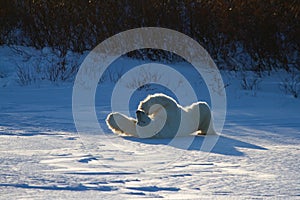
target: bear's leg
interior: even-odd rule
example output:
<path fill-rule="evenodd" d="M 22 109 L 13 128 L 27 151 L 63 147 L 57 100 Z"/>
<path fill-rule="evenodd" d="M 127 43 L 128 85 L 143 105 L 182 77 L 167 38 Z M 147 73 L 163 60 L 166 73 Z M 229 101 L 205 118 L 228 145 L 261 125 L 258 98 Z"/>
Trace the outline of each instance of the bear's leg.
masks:
<path fill-rule="evenodd" d="M 200 103 L 202 104 L 199 104 L 200 117 L 200 121 L 198 130 L 200 130 L 196 133 L 199 135 L 203 135 L 210 134 L 209 132 L 211 132 L 210 127 L 212 118 L 211 113 L 209 106 L 205 103 Z"/>
<path fill-rule="evenodd" d="M 137 136 L 136 129 L 136 125 L 137 121 L 136 120 L 132 118 L 128 118 L 128 117 L 122 114 L 118 113 L 112 113 L 110 114 L 109 114 L 106 120 L 106 122 L 108 126 L 114 133 L 119 134 L 124 134 L 133 136 Z"/>
<path fill-rule="evenodd" d="M 208 132 L 211 119 L 211 115 L 210 114 L 204 117 L 203 118 L 205 119 L 200 119 L 203 121 L 200 121 L 199 131 L 201 132 L 201 135 L 206 135 Z M 201 118 L 203 117 L 199 117 Z"/>

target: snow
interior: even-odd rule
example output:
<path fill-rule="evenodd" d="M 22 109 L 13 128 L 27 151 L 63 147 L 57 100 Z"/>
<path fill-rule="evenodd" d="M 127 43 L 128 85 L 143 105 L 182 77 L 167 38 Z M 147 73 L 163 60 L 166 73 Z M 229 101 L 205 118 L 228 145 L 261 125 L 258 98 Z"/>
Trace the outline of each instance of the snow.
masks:
<path fill-rule="evenodd" d="M 211 153 L 200 151 L 199 146 L 203 141 L 204 137 L 196 137 L 187 150 L 175 145 L 169 146 L 169 139 L 140 139 L 113 135 L 106 126 L 104 120 L 110 109 L 109 101 L 102 96 L 111 94 L 113 84 L 104 82 L 98 86 L 96 97 L 96 108 L 99 122 L 104 132 L 96 135 L 88 134 L 77 134 L 72 115 L 72 83 L 37 83 L 24 87 L 16 85 L 15 64 L 27 62 L 7 47 L 0 47 L 1 69 L 7 75 L 0 80 L 0 199 L 154 199 L 158 198 L 177 199 L 300 199 L 300 172 L 299 168 L 300 152 L 300 100 L 281 92 L 278 86 L 284 72 L 274 72 L 262 78 L 258 88 L 253 91 L 241 90 L 240 77 L 237 73 L 222 72 L 227 94 L 227 115 L 224 129 Z M 140 90 L 135 93 L 129 106 L 133 114 L 138 101 L 147 95 L 145 91 L 151 92 L 162 91 L 171 94 L 167 89 L 157 89 L 155 85 L 145 90 Z M 138 61 L 121 58 L 122 65 L 138 65 Z M 174 65 L 189 74 L 194 74 L 183 64 Z M 201 100 L 210 101 L 205 92 Z M 38 50 L 27 49 L 34 55 Z M 180 138 L 182 143 L 190 138 Z M 42 53 L 50 53 L 45 48 Z"/>

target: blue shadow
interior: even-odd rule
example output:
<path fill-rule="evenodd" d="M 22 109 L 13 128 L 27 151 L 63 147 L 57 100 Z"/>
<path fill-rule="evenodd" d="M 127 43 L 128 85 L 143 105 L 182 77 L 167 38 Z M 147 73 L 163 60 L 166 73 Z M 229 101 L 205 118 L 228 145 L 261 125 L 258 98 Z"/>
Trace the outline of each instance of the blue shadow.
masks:
<path fill-rule="evenodd" d="M 49 186 L 40 186 L 24 184 L 8 184 L 2 183 L 1 185 L 0 183 L 0 187 L 11 187 L 27 189 L 33 189 L 50 190 L 58 190 L 75 191 L 84 191 L 88 190 L 105 191 L 110 191 L 117 190 L 116 188 L 108 186 L 104 186 L 92 187 L 85 186 L 80 184 L 77 186 L 55 186 L 57 185 Z"/>
<path fill-rule="evenodd" d="M 237 149 L 238 148 L 245 148 L 261 150 L 267 150 L 266 148 L 256 145 L 238 140 L 231 138 L 223 136 L 219 136 L 219 137 L 215 145 L 211 151 L 211 153 L 226 155 L 237 156 L 244 156 L 245 154 Z M 191 138 L 185 137 L 179 138 L 176 140 L 181 140 L 182 138 L 182 145 L 178 145 L 174 146 L 173 147 L 181 149 L 191 150 L 198 151 L 202 151 L 201 146 L 203 143 L 205 136 L 189 136 L 194 138 L 193 139 L 192 143 L 187 147 L 189 148 L 186 149 L 185 141 L 190 141 Z M 124 139 L 132 141 L 146 144 L 157 145 L 170 145 L 171 140 L 173 139 L 145 139 L 130 137 L 124 137 Z"/>
<path fill-rule="evenodd" d="M 127 187 L 127 189 L 135 190 L 140 191 L 151 192 L 166 191 L 171 191 L 176 192 L 180 190 L 179 188 L 173 187 L 165 187 L 149 186 L 146 186 L 142 187 Z"/>

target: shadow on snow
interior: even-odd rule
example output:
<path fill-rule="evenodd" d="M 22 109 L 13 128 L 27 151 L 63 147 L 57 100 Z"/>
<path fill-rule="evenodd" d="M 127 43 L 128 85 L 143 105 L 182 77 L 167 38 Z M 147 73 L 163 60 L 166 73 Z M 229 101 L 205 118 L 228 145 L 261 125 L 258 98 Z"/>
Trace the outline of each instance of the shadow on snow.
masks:
<path fill-rule="evenodd" d="M 8 184 L 2 183 L 1 185 L 0 183 L 0 187 L 11 187 L 27 189 L 32 189 L 51 190 L 57 190 L 76 191 L 84 191 L 88 190 L 105 191 L 110 191 L 117 190 L 116 188 L 108 186 L 101 186 L 93 187 L 85 186 L 81 184 L 74 186 L 58 186 L 54 185 L 46 186 L 30 185 L 26 184 Z"/>
<path fill-rule="evenodd" d="M 203 136 L 193 136 L 189 137 L 184 137 L 176 138 L 177 142 L 171 141 L 174 139 L 145 139 L 130 137 L 125 137 L 123 138 L 134 142 L 138 142 L 146 144 L 157 145 L 169 145 L 175 147 L 175 148 L 191 150 L 206 151 L 201 148 L 205 137 Z M 231 138 L 223 136 L 216 137 L 214 136 L 205 136 L 208 137 L 215 137 L 216 143 L 213 148 L 210 152 L 218 154 L 226 155 L 239 156 L 244 156 L 244 153 L 238 150 L 237 148 L 247 148 L 261 150 L 267 150 L 266 148 L 256 145 L 238 140 Z M 187 142 L 191 143 L 187 145 Z"/>

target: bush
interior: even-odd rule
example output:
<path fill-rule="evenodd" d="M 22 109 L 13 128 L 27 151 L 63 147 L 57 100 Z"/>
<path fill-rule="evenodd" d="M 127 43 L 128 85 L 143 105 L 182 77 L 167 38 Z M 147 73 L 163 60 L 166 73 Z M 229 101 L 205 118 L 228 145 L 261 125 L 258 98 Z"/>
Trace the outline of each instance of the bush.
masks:
<path fill-rule="evenodd" d="M 257 91 L 259 89 L 259 85 L 261 82 L 261 80 L 259 76 L 255 74 L 243 72 L 241 74 L 241 85 L 242 89 L 246 90 Z"/>
<path fill-rule="evenodd" d="M 115 69 L 108 68 L 103 74 L 100 79 L 99 82 L 100 83 L 108 82 L 111 83 L 117 83 L 120 78 L 121 78 L 124 73 L 122 68 L 116 68 L 118 69 L 114 68 Z"/>
<path fill-rule="evenodd" d="M 294 98 L 298 98 L 300 94 L 300 71 L 299 71 L 296 69 L 294 69 L 294 70 L 290 72 L 290 76 L 287 77 L 283 79 L 279 86 L 281 87 L 279 88 L 287 94 L 291 94 Z"/>
<path fill-rule="evenodd" d="M 79 68 L 79 64 L 75 63 L 70 64 L 72 65 L 67 65 L 66 60 L 66 58 L 61 58 L 61 60 L 59 62 L 52 64 L 49 65 L 48 68 L 46 72 L 46 76 L 48 80 L 52 82 L 63 81 L 72 80 L 75 76 Z"/>
<path fill-rule="evenodd" d="M 31 67 L 29 67 L 25 65 L 20 66 L 20 64 L 17 68 L 17 77 L 18 77 L 17 81 L 19 85 L 24 86 L 29 85 L 36 81 L 36 77 L 30 68 Z"/>
<path fill-rule="evenodd" d="M 294 52 L 299 52 L 300 46 L 300 18 L 300 5 L 298 0 L 234 0 L 230 1 L 224 0 L 190 1 L 191 0 L 177 1 L 142 0 L 120 1 L 73 0 L 47 1 L 41 0 L 29 1 L 5 0 L 0 3 L 1 8 L 0 17 L 0 43 L 20 44 L 29 45 L 39 48 L 47 46 L 60 50 L 63 56 L 70 50 L 81 53 L 86 50 L 90 50 L 102 41 L 109 37 L 122 31 L 134 28 L 149 26 L 170 28 L 188 35 L 198 41 L 210 53 L 217 63 L 224 62 L 224 66 L 231 66 L 232 60 L 227 57 L 232 57 L 237 53 L 242 52 L 251 56 L 254 71 L 270 70 L 276 68 L 283 68 L 287 70 L 291 67 L 299 66 L 299 59 L 295 59 Z M 130 56 L 155 60 L 176 62 L 178 60 L 172 54 L 154 50 L 148 51 L 135 51 Z M 237 47 L 237 43 L 242 44 Z"/>
<path fill-rule="evenodd" d="M 149 72 L 146 68 L 141 68 L 137 76 L 131 78 L 133 79 L 126 83 L 126 87 L 130 89 L 134 89 L 136 88 L 139 90 L 146 89 L 146 91 L 148 86 L 149 88 L 149 83 L 153 82 L 154 83 L 159 82 L 160 78 L 161 80 L 161 76 L 158 72 L 156 73 Z"/>
<path fill-rule="evenodd" d="M 23 59 L 23 64 L 17 66 L 17 78 L 18 76 L 17 82 L 22 86 L 31 84 L 40 81 L 44 81 L 46 80 L 52 82 L 59 82 L 70 81 L 74 80 L 76 74 L 79 68 L 81 60 L 78 54 L 64 55 L 63 57 L 60 51 L 54 50 L 46 51 L 41 50 L 41 54 L 35 55 L 32 53 L 27 52 L 23 49 L 19 48 L 12 49 L 19 54 Z"/>

